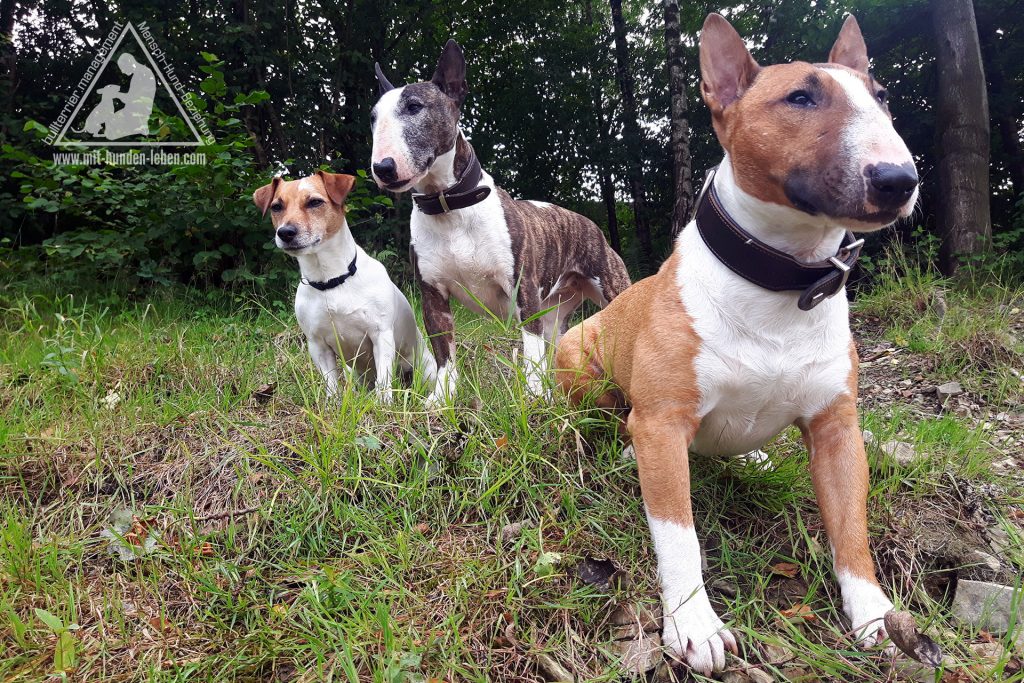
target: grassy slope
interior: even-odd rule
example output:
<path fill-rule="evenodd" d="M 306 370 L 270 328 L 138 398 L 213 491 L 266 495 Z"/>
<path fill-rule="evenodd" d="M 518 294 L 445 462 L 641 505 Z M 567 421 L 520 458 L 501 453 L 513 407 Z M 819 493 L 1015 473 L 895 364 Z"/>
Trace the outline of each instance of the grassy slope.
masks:
<path fill-rule="evenodd" d="M 656 604 L 655 576 L 634 462 L 621 459 L 614 435 L 599 415 L 527 397 L 516 367 L 516 330 L 459 312 L 461 395 L 456 409 L 427 415 L 414 397 L 383 411 L 364 393 L 347 392 L 337 405 L 327 405 L 289 312 L 229 301 L 211 305 L 195 294 L 158 297 L 146 303 L 16 293 L 0 319 L 0 678 L 38 681 L 54 670 L 54 656 L 72 656 L 80 680 L 544 680 L 560 667 L 584 680 L 619 680 L 607 619 L 618 603 Z M 742 637 L 748 661 L 790 680 L 886 680 L 890 664 L 880 651 L 858 652 L 845 639 L 827 545 L 811 494 L 805 454 L 792 433 L 770 446 L 775 469 L 715 460 L 694 463 L 694 498 L 716 603 Z M 1021 481 L 990 470 L 999 454 L 978 419 L 928 416 L 926 406 L 877 401 L 862 419 L 875 434 L 912 440 L 927 457 L 906 468 L 872 450 L 871 529 L 885 579 L 899 605 L 909 606 L 943 645 L 962 680 L 1004 680 L 1007 657 L 982 665 L 966 646 L 978 636 L 952 623 L 939 597 L 953 569 L 915 541 L 921 524 L 936 538 L 985 539 L 963 510 L 979 508 L 1010 534 L 1003 579 L 1024 567 L 1020 528 Z M 862 308 L 886 321 L 864 333 L 896 340 L 905 350 L 937 357 L 925 380 L 945 380 L 951 371 L 1000 410 L 1020 411 L 1021 393 L 1004 357 L 980 369 L 948 356 L 956 340 L 943 340 L 942 323 L 903 311 L 915 295 L 882 288 Z M 141 559 L 121 562 L 101 535 L 117 512 L 136 516 L 127 542 L 160 535 L 155 550 Z M 988 335 L 1009 325 L 991 297 L 949 296 L 950 313 Z M 611 558 L 629 577 L 620 588 L 600 590 L 580 580 L 576 567 L 585 558 Z M 79 627 L 61 640 L 37 617 L 36 607 Z M 808 604 L 816 619 L 785 619 L 779 609 Z M 772 574 L 778 561 L 798 565 L 795 579 Z M 525 521 L 521 532 L 502 540 L 503 526 Z"/>

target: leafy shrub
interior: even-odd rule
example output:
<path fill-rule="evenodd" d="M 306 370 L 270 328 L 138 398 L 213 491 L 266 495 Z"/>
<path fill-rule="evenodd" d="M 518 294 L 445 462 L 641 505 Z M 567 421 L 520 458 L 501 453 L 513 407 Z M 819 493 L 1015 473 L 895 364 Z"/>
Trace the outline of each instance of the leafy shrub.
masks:
<path fill-rule="evenodd" d="M 252 191 L 269 181 L 269 172 L 257 168 L 250 136 L 242 120 L 243 110 L 269 97 L 260 90 L 229 98 L 220 59 L 204 52 L 206 78 L 200 83 L 203 96 L 192 98 L 214 132 L 216 143 L 193 148 L 206 155 L 206 164 L 169 166 L 60 165 L 35 153 L 47 131 L 42 124 L 30 120 L 23 125 L 22 139 L 0 145 L 0 168 L 17 186 L 20 201 L 15 201 L 9 188 L 0 189 L 0 202 L 9 207 L 9 225 L 45 225 L 38 244 L 26 247 L 9 235 L 0 242 L 5 254 L 71 281 L 123 279 L 131 286 L 140 282 L 167 283 L 181 281 L 202 284 L 239 283 L 273 290 L 295 279 L 295 266 L 274 248 L 269 227 L 251 204 Z M 392 206 L 390 200 L 372 193 L 364 173 L 349 202 L 350 222 L 372 219 L 379 228 L 383 217 L 371 212 Z M 182 118 L 155 112 L 157 135 L 178 140 L 189 133 Z M 393 245 L 382 254 L 386 257 L 397 254 Z"/>

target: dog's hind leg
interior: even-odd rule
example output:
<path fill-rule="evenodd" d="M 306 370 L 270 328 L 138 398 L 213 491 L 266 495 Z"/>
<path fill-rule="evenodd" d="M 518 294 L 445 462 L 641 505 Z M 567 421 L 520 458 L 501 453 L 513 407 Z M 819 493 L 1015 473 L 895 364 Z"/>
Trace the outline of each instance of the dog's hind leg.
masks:
<path fill-rule="evenodd" d="M 547 344 L 543 335 L 544 329 L 543 318 L 536 315 L 542 311 L 540 295 L 536 288 L 530 285 L 535 281 L 525 276 L 521 278 L 517 295 L 517 304 L 520 320 L 523 320 L 522 329 L 524 365 L 527 387 L 530 393 L 535 396 L 542 395 L 544 388 L 543 380 L 547 370 Z"/>
<path fill-rule="evenodd" d="M 588 396 L 593 396 L 595 406 L 612 414 L 618 421 L 618 433 L 624 444 L 624 456 L 632 452 L 625 424 L 629 411 L 628 405 L 623 392 L 612 384 L 603 366 L 598 341 L 601 327 L 598 314 L 571 328 L 559 341 L 555 359 L 555 380 L 560 389 L 567 395 L 570 405 L 577 406 Z"/>

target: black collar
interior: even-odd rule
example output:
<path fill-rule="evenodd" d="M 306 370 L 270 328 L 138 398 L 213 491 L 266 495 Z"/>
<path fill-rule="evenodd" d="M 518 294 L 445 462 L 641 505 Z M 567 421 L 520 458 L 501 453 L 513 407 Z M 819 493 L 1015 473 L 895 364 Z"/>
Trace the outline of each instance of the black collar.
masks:
<path fill-rule="evenodd" d="M 482 174 L 481 166 L 475 154 L 471 151 L 472 156 L 468 165 L 463 174 L 455 184 L 437 193 L 412 195 L 416 207 L 423 213 L 427 215 L 436 215 L 465 208 L 476 204 L 484 200 L 490 194 L 491 188 L 484 186 L 479 186 Z"/>
<path fill-rule="evenodd" d="M 324 282 L 312 281 L 305 278 L 300 278 L 301 282 L 310 286 L 320 291 L 326 291 L 339 286 L 356 273 L 356 253 L 348 267 L 347 272 Z"/>
<path fill-rule="evenodd" d="M 864 241 L 847 232 L 836 255 L 822 261 L 805 263 L 762 242 L 741 228 L 725 211 L 714 187 L 714 168 L 698 201 L 695 219 L 699 233 L 704 242 L 720 261 L 734 272 L 747 280 L 772 291 L 802 291 L 797 304 L 801 310 L 810 310 L 826 299 L 844 290 L 851 269 L 856 263 Z"/>

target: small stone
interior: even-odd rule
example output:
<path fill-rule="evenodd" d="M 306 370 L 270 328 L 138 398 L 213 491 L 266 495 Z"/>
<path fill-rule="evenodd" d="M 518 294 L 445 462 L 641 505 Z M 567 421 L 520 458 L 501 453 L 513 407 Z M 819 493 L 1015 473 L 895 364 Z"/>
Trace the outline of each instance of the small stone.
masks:
<path fill-rule="evenodd" d="M 1005 648 L 997 641 L 991 642 L 983 642 L 970 644 L 969 647 L 976 658 L 986 661 L 997 661 L 1003 655 Z"/>
<path fill-rule="evenodd" d="M 717 579 L 711 583 L 711 588 L 725 597 L 734 598 L 738 595 L 738 588 L 735 583 L 732 582 L 725 579 Z"/>
<path fill-rule="evenodd" d="M 913 444 L 906 442 L 895 440 L 885 441 L 880 447 L 880 450 L 892 458 L 901 466 L 909 466 L 917 457 L 916 449 Z"/>
<path fill-rule="evenodd" d="M 862 430 L 862 437 L 865 444 L 869 446 L 875 445 L 876 441 L 875 435 L 869 430 Z"/>
<path fill-rule="evenodd" d="M 983 566 L 993 572 L 999 572 L 1001 568 L 1001 564 L 997 557 L 980 550 L 973 550 L 970 555 L 969 559 L 972 565 Z"/>
<path fill-rule="evenodd" d="M 524 529 L 532 528 L 534 525 L 532 521 L 528 520 L 510 523 L 502 527 L 499 536 L 500 543 L 508 543 L 518 538 Z"/>
<path fill-rule="evenodd" d="M 983 629 L 995 634 L 1006 634 L 1011 623 L 1018 624 L 1024 622 L 1024 605 L 1021 597 L 1013 587 L 987 582 L 960 579 L 957 583 L 957 587 L 952 606 L 952 612 L 959 620 L 976 628 Z M 1018 644 L 1024 644 L 1024 631 L 1017 636 Z"/>
<path fill-rule="evenodd" d="M 944 404 L 950 398 L 962 394 L 963 390 L 961 384 L 955 381 L 951 381 L 943 384 L 936 387 L 936 394 L 940 402 Z"/>

